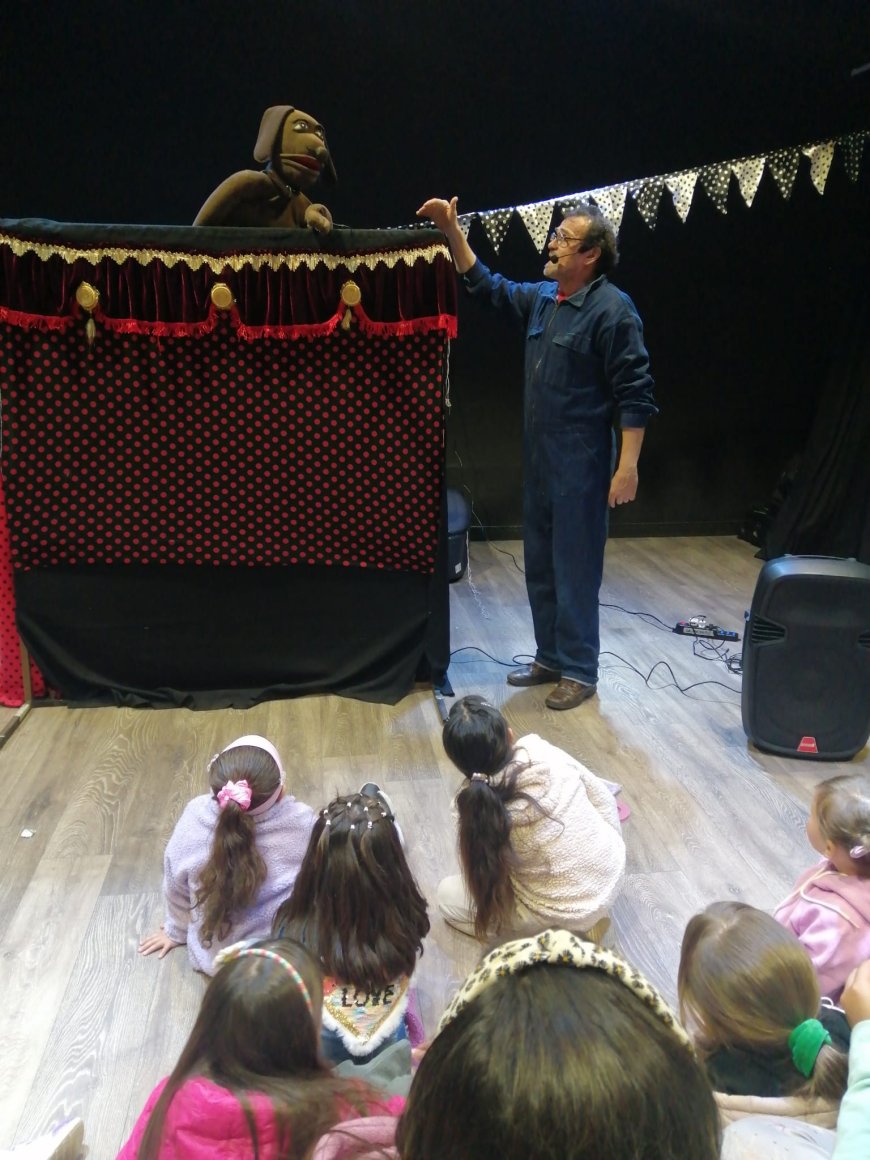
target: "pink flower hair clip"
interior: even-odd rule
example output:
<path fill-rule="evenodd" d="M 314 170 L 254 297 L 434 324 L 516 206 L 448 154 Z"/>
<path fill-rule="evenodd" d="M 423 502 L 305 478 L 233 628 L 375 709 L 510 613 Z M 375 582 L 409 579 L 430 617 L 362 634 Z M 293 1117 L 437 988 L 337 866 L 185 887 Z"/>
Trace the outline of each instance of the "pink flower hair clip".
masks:
<path fill-rule="evenodd" d="M 233 800 L 244 812 L 249 809 L 252 798 L 252 792 L 248 781 L 243 779 L 237 782 L 229 781 L 218 791 L 217 800 L 219 806 L 222 811 Z"/>

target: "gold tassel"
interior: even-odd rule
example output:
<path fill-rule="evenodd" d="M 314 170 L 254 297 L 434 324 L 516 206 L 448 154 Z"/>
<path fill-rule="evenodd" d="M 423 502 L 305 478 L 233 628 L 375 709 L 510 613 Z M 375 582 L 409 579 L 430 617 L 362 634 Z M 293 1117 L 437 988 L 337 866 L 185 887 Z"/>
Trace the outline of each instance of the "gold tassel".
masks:
<path fill-rule="evenodd" d="M 91 284 L 83 281 L 76 289 L 75 296 L 77 303 L 88 315 L 85 325 L 85 331 L 88 347 L 92 346 L 96 336 L 96 328 L 93 313 L 99 303 L 100 297 L 99 290 Z"/>
<path fill-rule="evenodd" d="M 346 331 L 350 329 L 352 318 L 352 308 L 360 303 L 361 299 L 361 292 L 359 287 L 353 280 L 348 280 L 341 286 L 341 299 L 347 307 L 344 314 L 341 324 L 341 328 Z"/>

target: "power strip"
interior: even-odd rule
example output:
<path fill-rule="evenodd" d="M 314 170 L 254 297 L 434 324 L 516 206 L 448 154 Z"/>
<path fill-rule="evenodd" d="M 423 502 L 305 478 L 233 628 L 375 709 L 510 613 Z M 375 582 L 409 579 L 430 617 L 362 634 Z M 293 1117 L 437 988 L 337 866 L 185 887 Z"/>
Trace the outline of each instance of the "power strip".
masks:
<path fill-rule="evenodd" d="M 720 628 L 714 625 L 695 626 L 686 621 L 678 621 L 672 631 L 673 633 L 699 638 L 710 638 L 720 640 L 737 642 L 740 638 L 737 632 Z"/>

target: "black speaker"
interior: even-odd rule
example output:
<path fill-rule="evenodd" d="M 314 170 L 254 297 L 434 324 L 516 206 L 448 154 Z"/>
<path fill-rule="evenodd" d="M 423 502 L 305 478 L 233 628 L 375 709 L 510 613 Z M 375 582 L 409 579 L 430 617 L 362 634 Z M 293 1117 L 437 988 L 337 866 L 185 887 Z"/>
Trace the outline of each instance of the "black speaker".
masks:
<path fill-rule="evenodd" d="M 743 726 L 748 737 L 760 749 L 777 754 L 827 760 L 849 760 L 862 749 L 870 735 L 870 566 L 851 560 L 810 556 L 787 556 L 766 562 L 759 575 L 744 636 L 742 704 Z"/>
<path fill-rule="evenodd" d="M 472 515 L 471 505 L 462 492 L 452 488 L 447 488 L 448 546 L 448 580 L 452 582 L 461 579 L 465 574 L 468 563 L 468 538 Z"/>

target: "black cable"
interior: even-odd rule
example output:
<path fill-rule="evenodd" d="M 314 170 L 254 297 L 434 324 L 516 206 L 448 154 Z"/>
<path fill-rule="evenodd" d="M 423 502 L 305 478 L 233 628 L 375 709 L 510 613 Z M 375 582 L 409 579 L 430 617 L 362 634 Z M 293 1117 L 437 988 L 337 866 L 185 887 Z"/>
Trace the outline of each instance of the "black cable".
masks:
<path fill-rule="evenodd" d="M 518 654 L 509 661 L 502 661 L 488 653 L 483 649 L 477 646 L 463 646 L 450 652 L 450 663 L 452 663 L 453 659 L 458 653 L 466 651 L 475 651 L 480 653 L 497 664 L 504 667 L 513 667 L 520 664 L 531 663 L 535 658 L 529 654 Z"/>
<path fill-rule="evenodd" d="M 693 655 L 705 660 L 723 662 L 731 672 L 742 672 L 742 655 L 734 654 L 727 648 L 726 642 L 710 638 L 695 637 L 693 641 Z"/>
<path fill-rule="evenodd" d="M 616 604 L 599 601 L 599 607 L 615 609 L 630 615 L 639 617 L 649 623 L 649 620 L 654 621 L 656 626 L 661 626 L 661 630 L 669 633 L 673 633 L 673 628 L 654 614 L 647 612 L 630 610 Z"/>
<path fill-rule="evenodd" d="M 519 563 L 515 555 L 508 550 L 499 548 L 494 541 L 488 540 L 484 540 L 493 549 L 501 554 L 508 556 L 513 562 L 517 570 L 523 575 L 525 575 L 524 570 Z M 483 527 L 475 513 L 473 513 L 478 520 L 478 524 L 481 528 Z"/>
<path fill-rule="evenodd" d="M 679 684 L 669 662 L 662 660 L 657 661 L 650 669 L 646 676 L 632 664 L 616 653 L 606 650 L 599 655 L 603 656 L 608 655 L 613 656 L 625 666 L 642 678 L 647 686 L 655 691 L 661 690 L 673 685 L 681 694 L 686 695 L 689 690 L 705 685 L 717 685 L 731 692 L 737 692 L 734 688 L 720 681 L 712 680 L 698 681 L 684 687 Z M 664 685 L 651 686 L 650 681 L 653 674 L 660 666 L 665 668 L 669 673 L 672 679 Z M 716 703 L 734 704 L 734 702 L 718 701 Z"/>

